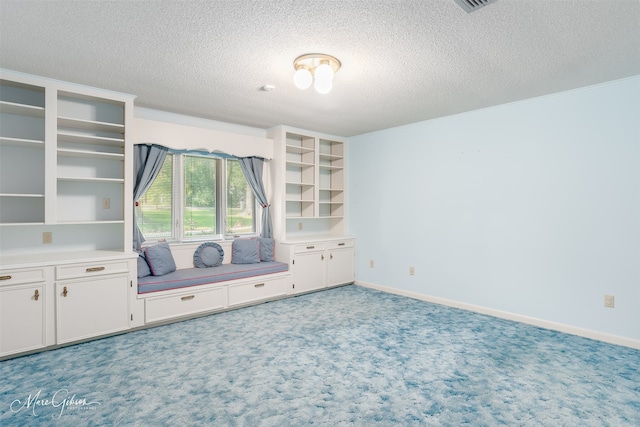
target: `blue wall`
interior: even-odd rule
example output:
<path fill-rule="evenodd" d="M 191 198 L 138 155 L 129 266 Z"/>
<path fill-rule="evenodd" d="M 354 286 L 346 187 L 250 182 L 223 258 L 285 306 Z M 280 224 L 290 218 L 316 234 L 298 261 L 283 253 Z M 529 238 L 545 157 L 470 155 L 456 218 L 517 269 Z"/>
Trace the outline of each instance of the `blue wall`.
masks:
<path fill-rule="evenodd" d="M 348 150 L 349 233 L 357 236 L 356 275 L 358 281 L 479 306 L 640 341 L 640 76 L 604 84 L 404 126 L 350 138 Z M 603 295 L 615 295 L 615 309 L 604 308 Z M 415 266 L 415 276 L 409 276 L 409 266 Z"/>

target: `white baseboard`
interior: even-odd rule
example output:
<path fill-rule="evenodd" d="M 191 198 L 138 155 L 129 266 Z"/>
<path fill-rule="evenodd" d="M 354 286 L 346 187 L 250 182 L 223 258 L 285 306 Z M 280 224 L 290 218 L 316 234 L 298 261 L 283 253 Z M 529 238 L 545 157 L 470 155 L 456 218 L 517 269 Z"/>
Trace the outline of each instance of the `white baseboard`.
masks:
<path fill-rule="evenodd" d="M 485 307 L 437 297 L 410 291 L 403 290 L 367 282 L 357 280 L 354 284 L 364 287 L 428 302 L 466 310 L 499 318 L 532 325 L 543 328 L 592 339 L 612 344 L 629 347 L 636 349 L 640 349 L 640 340 L 633 339 L 604 333 L 540 319 Z"/>

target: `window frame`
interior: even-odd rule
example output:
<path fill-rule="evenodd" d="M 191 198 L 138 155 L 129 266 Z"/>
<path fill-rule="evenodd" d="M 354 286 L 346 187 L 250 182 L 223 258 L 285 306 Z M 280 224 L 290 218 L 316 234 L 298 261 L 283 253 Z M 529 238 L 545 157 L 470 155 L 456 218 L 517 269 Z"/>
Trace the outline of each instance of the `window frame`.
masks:
<path fill-rule="evenodd" d="M 175 243 L 184 243 L 216 240 L 220 241 L 241 238 L 257 237 L 260 233 L 260 223 L 258 219 L 258 210 L 259 204 L 251 190 L 253 206 L 251 210 L 252 214 L 252 231 L 248 233 L 227 233 L 227 200 L 228 196 L 227 165 L 228 160 L 240 162 L 231 156 L 221 156 L 188 151 L 186 152 L 173 152 L 172 178 L 172 213 L 171 236 L 158 239 Z M 215 209 L 216 221 L 215 228 L 216 234 L 204 235 L 195 237 L 187 236 L 184 229 L 185 197 L 185 161 L 187 157 L 200 157 L 210 159 L 216 162 L 216 170 Z"/>

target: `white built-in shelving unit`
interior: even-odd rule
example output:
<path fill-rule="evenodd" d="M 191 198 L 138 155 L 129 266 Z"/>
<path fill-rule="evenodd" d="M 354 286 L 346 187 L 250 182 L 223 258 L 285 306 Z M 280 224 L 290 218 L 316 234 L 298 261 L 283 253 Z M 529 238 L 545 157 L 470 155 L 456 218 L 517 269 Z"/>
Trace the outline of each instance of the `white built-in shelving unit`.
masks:
<path fill-rule="evenodd" d="M 45 220 L 45 91 L 43 87 L 6 80 L 1 80 L 0 85 L 0 224 L 22 225 L 44 224 Z"/>
<path fill-rule="evenodd" d="M 25 251 L 38 252 L 91 249 L 124 251 L 130 249 L 132 232 L 132 146 L 128 137 L 133 119 L 133 96 L 2 70 L 0 81 L 0 227 L 7 239 L 1 242 L 0 250 L 6 253 Z M 33 226 L 40 226 L 43 232 L 49 230 L 53 237 L 51 247 L 44 246 Z M 24 240 L 14 246 L 8 239 L 21 234 Z M 77 226 L 91 226 L 84 230 Z"/>
<path fill-rule="evenodd" d="M 271 166 L 271 175 L 274 191 L 272 203 L 274 235 L 278 245 L 276 253 L 279 260 L 289 263 L 292 274 L 290 293 L 296 294 L 354 282 L 354 268 L 355 238 L 346 235 L 346 180 L 345 169 L 346 141 L 342 138 L 279 125 L 269 130 L 267 135 L 274 140 L 274 156 Z"/>
<path fill-rule="evenodd" d="M 133 148 L 130 138 L 133 115 L 133 96 L 0 69 L 0 358 L 125 330 L 142 323 L 142 316 L 134 317 L 132 306 L 137 255 L 132 250 L 133 184 Z"/>
<path fill-rule="evenodd" d="M 124 196 L 125 126 L 125 104 L 111 99 L 60 92 L 57 98 L 57 222 L 64 223 L 96 224 L 101 223 L 124 223 L 125 218 L 123 207 Z"/>
<path fill-rule="evenodd" d="M 319 185 L 318 189 L 319 197 L 319 217 L 344 218 L 344 143 L 339 141 L 335 141 L 323 139 L 319 139 Z"/>
<path fill-rule="evenodd" d="M 345 226 L 345 141 L 339 138 L 282 126 L 269 129 L 268 135 L 274 140 L 274 158 L 271 170 L 274 184 L 274 200 L 272 204 L 275 235 L 282 241 L 298 235 L 323 234 L 339 236 L 344 234 Z"/>

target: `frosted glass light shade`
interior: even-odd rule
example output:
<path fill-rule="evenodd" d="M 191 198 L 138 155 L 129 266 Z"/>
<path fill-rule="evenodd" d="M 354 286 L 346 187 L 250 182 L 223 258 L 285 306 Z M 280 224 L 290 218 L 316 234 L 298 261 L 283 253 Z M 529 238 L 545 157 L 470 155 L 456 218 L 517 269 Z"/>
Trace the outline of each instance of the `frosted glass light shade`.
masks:
<path fill-rule="evenodd" d="M 328 93 L 332 88 L 332 82 L 334 74 L 333 70 L 330 65 L 323 63 L 316 68 L 314 72 L 314 86 L 315 90 L 319 93 L 324 94 Z"/>
<path fill-rule="evenodd" d="M 320 64 L 315 70 L 314 73 L 314 77 L 316 81 L 320 80 L 327 81 L 332 81 L 334 76 L 334 74 L 333 70 L 329 64 L 323 63 L 324 64 Z"/>
<path fill-rule="evenodd" d="M 313 77 L 311 73 L 308 69 L 304 68 L 300 68 L 295 72 L 294 77 L 294 84 L 300 89 L 306 89 L 310 87 L 313 81 Z"/>
<path fill-rule="evenodd" d="M 321 94 L 325 94 L 330 92 L 332 88 L 332 80 L 321 80 L 316 78 L 314 82 L 314 87 L 316 91 L 317 92 Z"/>

